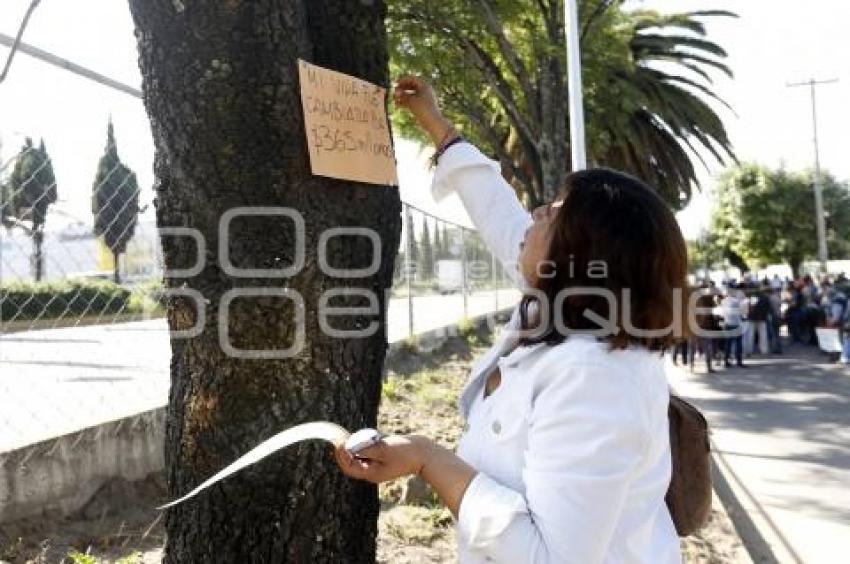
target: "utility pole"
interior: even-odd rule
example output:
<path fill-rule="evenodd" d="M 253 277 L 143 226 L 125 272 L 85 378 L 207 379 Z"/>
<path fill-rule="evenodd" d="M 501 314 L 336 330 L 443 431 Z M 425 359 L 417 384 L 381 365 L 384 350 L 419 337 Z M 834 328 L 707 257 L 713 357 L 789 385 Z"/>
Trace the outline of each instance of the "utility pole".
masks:
<path fill-rule="evenodd" d="M 57 56 L 51 53 L 20 41 L 20 38 L 14 38 L 0 32 L 0 45 L 17 50 L 32 57 L 57 67 L 71 72 L 83 77 L 137 98 L 141 98 L 142 94 L 139 89 L 132 87 L 63 58 Z M 11 52 L 9 62 L 11 62 Z"/>
<path fill-rule="evenodd" d="M 820 85 L 836 83 L 838 79 L 818 80 L 813 78 L 807 81 L 788 84 L 787 87 L 795 87 L 808 86 L 810 90 L 812 109 L 814 154 L 815 158 L 814 177 L 814 185 L 816 216 L 816 222 L 818 242 L 818 255 L 822 273 L 827 274 L 828 253 L 827 249 L 825 220 L 822 191 L 822 181 L 820 168 L 817 121 L 816 96 L 816 87 Z"/>
<path fill-rule="evenodd" d="M 573 171 L 584 170 L 586 165 L 585 122 L 584 116 L 581 65 L 580 40 L 578 18 L 578 13 L 576 0 L 566 0 L 564 5 L 565 11 L 565 33 L 567 41 L 568 81 L 569 110 L 571 137 L 570 143 Z"/>

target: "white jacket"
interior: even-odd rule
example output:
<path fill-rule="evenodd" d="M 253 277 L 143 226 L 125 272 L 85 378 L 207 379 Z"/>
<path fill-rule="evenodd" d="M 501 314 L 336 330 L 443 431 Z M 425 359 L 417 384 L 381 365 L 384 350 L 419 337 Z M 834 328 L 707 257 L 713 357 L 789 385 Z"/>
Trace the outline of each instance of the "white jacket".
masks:
<path fill-rule="evenodd" d="M 458 404 L 466 423 L 457 453 L 478 471 L 462 498 L 456 522 L 460 562 L 549 563 L 633 563 L 664 564 L 681 562 L 679 541 L 664 500 L 671 472 L 667 411 L 669 393 L 661 355 L 637 347 L 616 351 L 591 337 L 575 336 L 556 346 L 541 344 L 513 349 L 515 335 L 508 329 L 519 327 L 517 310 L 496 345 L 475 364 Z M 438 201 L 453 191 L 457 193 L 484 240 L 520 288 L 525 285 L 516 266 L 520 242 L 531 220 L 500 173 L 499 165 L 468 144 L 456 144 L 441 156 L 431 191 Z M 497 362 L 501 371 L 501 384 L 489 397 L 483 398 L 484 381 Z"/>

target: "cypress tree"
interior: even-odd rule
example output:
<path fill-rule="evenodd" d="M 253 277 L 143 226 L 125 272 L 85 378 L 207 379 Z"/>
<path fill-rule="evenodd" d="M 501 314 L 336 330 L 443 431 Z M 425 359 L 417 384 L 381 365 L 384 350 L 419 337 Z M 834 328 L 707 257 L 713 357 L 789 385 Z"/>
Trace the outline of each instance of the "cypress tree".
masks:
<path fill-rule="evenodd" d="M 132 239 L 137 222 L 139 210 L 139 189 L 135 173 L 120 161 L 115 140 L 113 124 L 110 117 L 107 132 L 107 140 L 103 156 L 99 160 L 93 185 L 92 200 L 92 212 L 94 216 L 94 234 L 103 237 L 104 242 L 113 255 L 113 278 L 116 283 L 120 282 L 119 265 L 119 258 L 126 250 L 128 242 Z"/>
<path fill-rule="evenodd" d="M 421 268 L 420 270 L 422 279 L 429 280 L 433 278 L 434 268 L 434 255 L 427 218 L 423 222 L 423 227 L 420 246 Z"/>
<path fill-rule="evenodd" d="M 41 281 L 43 274 L 43 260 L 42 249 L 46 219 L 49 206 L 57 201 L 57 187 L 52 164 L 43 139 L 37 149 L 33 144 L 32 139 L 27 137 L 17 159 L 8 183 L 3 190 L 2 214 L 4 223 L 9 224 L 11 217 L 17 220 L 15 224 L 22 225 L 18 222 L 30 222 L 30 226 L 23 225 L 33 240 L 33 251 L 31 261 L 34 280 Z"/>

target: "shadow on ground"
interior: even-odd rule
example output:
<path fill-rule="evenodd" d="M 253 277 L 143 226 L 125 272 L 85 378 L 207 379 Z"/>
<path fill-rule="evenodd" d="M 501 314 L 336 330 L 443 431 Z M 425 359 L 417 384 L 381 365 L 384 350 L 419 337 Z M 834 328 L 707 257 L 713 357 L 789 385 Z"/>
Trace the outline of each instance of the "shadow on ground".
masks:
<path fill-rule="evenodd" d="M 813 347 L 794 345 L 786 349 L 783 355 L 748 359 L 746 370 L 734 367 L 711 374 L 701 374 L 692 376 L 703 388 L 703 394 L 695 401 L 708 413 L 713 429 L 749 434 L 742 446 L 726 444 L 721 452 L 726 457 L 758 463 L 789 462 L 787 475 L 773 474 L 762 479 L 778 491 L 796 489 L 832 488 L 846 490 L 850 476 L 850 367 L 832 362 Z M 813 516 L 839 522 L 850 522 L 850 508 L 829 500 L 803 496 L 784 495 L 765 500 L 775 507 L 804 512 Z M 758 444 L 758 435 L 766 437 L 764 444 Z"/>

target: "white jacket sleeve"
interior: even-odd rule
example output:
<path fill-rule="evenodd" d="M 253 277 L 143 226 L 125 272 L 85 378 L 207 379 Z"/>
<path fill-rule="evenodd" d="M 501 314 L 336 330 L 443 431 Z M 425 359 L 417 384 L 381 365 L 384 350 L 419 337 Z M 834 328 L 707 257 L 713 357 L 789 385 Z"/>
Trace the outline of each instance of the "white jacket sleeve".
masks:
<path fill-rule="evenodd" d="M 499 164 L 483 155 L 476 147 L 467 143 L 459 143 L 449 148 L 440 158 L 433 178 L 432 195 L 436 201 L 440 201 L 453 191 L 458 194 L 469 216 L 489 249 L 502 264 L 507 275 L 520 287 L 525 285 L 518 267 L 519 246 L 532 220 L 530 215 L 520 204 L 513 189 L 502 177 Z"/>
<path fill-rule="evenodd" d="M 623 508 L 629 486 L 639 468 L 649 441 L 648 419 L 638 398 L 640 393 L 628 374 L 616 373 L 599 366 L 581 365 L 565 367 L 552 366 L 538 374 L 523 467 L 523 480 L 526 486 L 525 495 L 504 486 L 482 473 L 476 475 L 462 498 L 458 513 L 458 532 L 472 551 L 491 561 L 514 564 L 519 562 L 595 564 L 603 561 Z"/>

